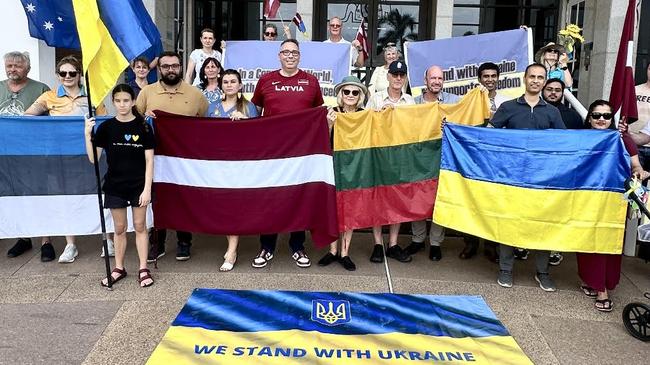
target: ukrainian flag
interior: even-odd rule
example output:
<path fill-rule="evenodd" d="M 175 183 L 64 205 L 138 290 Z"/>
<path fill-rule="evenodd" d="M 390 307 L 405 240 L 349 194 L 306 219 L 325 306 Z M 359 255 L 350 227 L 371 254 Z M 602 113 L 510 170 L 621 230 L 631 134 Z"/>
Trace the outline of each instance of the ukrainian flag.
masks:
<path fill-rule="evenodd" d="M 447 125 L 443 136 L 440 178 L 433 220 L 440 225 L 498 242 L 521 248 L 573 252 L 621 254 L 627 204 L 623 197 L 625 179 L 630 176 L 629 158 L 618 132 L 593 130 L 582 131 L 560 130 L 510 130 Z"/>
<path fill-rule="evenodd" d="M 401 294 L 226 290 L 216 289 L 196 289 L 191 296 L 147 362 L 148 365 L 189 364 L 275 364 L 279 365 L 296 364 L 332 365 L 465 363 L 478 364 L 532 364 L 481 297 L 464 296 L 406 295 Z"/>
<path fill-rule="evenodd" d="M 158 32 L 148 16 L 142 16 L 142 4 L 132 0 L 72 0 L 77 31 L 81 47 L 84 71 L 88 74 L 92 101 L 95 106 L 99 105 L 116 83 L 121 74 L 128 67 L 129 62 L 159 42 L 154 37 Z"/>

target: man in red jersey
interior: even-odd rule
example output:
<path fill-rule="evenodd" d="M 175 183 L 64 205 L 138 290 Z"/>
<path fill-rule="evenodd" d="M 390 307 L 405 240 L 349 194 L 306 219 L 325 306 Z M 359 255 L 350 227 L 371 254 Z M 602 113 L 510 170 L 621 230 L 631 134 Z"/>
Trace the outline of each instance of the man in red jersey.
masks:
<path fill-rule="evenodd" d="M 320 106 L 324 103 L 319 83 L 316 77 L 304 71 L 299 69 L 300 53 L 298 40 L 288 39 L 281 43 L 279 54 L 281 69 L 263 75 L 258 82 L 251 100 L 257 107 L 263 116 L 268 116 Z M 278 234 L 260 235 L 261 250 L 251 263 L 253 267 L 260 268 L 265 267 L 273 257 Z M 305 268 L 310 266 L 311 262 L 304 249 L 305 235 L 304 231 L 291 232 L 289 244 L 293 253 L 292 257 L 299 267 Z"/>

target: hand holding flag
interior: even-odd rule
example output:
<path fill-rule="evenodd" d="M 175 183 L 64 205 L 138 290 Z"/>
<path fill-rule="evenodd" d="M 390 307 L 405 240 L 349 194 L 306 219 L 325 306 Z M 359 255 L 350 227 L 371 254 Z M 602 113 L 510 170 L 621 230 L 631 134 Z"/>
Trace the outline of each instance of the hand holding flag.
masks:
<path fill-rule="evenodd" d="M 306 28 L 306 27 L 299 13 L 295 13 L 297 14 L 293 17 L 293 22 L 296 26 L 299 31 L 307 38 L 309 38 Z"/>

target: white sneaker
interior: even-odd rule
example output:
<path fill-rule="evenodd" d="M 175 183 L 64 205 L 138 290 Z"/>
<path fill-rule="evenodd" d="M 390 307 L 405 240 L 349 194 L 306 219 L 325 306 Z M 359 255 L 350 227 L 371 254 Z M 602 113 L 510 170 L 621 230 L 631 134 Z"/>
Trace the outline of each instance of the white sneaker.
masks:
<path fill-rule="evenodd" d="M 113 240 L 109 239 L 107 239 L 107 241 L 109 257 L 114 257 L 115 255 L 115 251 L 114 244 Z M 101 256 L 102 258 L 106 256 L 105 255 L 104 249 L 102 244 L 102 249 Z"/>
<path fill-rule="evenodd" d="M 71 263 L 75 261 L 75 259 L 78 255 L 78 251 L 75 244 L 67 244 L 63 252 L 59 258 L 58 262 L 61 263 Z"/>

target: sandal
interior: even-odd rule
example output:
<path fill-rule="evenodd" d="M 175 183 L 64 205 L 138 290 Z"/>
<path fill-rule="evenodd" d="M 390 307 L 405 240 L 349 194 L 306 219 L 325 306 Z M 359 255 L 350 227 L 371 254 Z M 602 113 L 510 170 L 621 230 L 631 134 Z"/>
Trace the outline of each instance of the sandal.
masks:
<path fill-rule="evenodd" d="M 148 287 L 154 284 L 154 282 L 149 269 L 145 268 L 146 269 L 140 269 L 138 273 L 138 280 L 140 284 L 141 287 Z M 151 282 L 147 284 L 143 284 L 143 282 L 148 279 L 152 281 Z M 144 276 L 141 274 L 145 274 Z"/>
<path fill-rule="evenodd" d="M 111 277 L 112 285 L 118 282 L 127 276 L 127 272 L 123 269 L 117 268 L 117 267 L 113 269 L 111 273 Z M 108 278 L 105 278 L 100 281 L 101 286 L 106 287 L 108 287 L 108 283 L 105 283 L 104 280 Z M 117 277 L 113 277 L 114 272 L 115 273 L 119 275 Z"/>
<path fill-rule="evenodd" d="M 597 293 L 598 294 L 596 290 L 586 285 L 581 285 L 580 288 L 587 297 L 593 298 L 597 297 Z"/>
<path fill-rule="evenodd" d="M 597 310 L 603 312 L 611 312 L 613 309 L 613 303 L 610 299 L 606 299 L 598 300 L 597 298 L 594 305 Z"/>
<path fill-rule="evenodd" d="M 219 267 L 219 271 L 223 272 L 227 272 L 232 270 L 233 269 L 237 259 L 237 255 L 235 252 L 234 258 L 232 262 L 228 261 L 228 255 L 227 252 L 224 256 L 224 261 L 220 268 Z"/>

